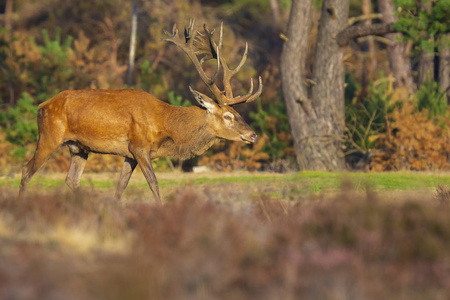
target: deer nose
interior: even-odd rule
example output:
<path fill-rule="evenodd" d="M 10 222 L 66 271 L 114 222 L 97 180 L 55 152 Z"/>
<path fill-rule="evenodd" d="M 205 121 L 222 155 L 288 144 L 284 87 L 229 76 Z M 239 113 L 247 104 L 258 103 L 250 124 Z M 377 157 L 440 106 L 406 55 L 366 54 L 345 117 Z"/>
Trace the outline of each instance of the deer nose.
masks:
<path fill-rule="evenodd" d="M 257 134 L 252 134 L 250 138 L 251 138 L 251 140 L 253 143 L 256 142 L 257 138 Z"/>

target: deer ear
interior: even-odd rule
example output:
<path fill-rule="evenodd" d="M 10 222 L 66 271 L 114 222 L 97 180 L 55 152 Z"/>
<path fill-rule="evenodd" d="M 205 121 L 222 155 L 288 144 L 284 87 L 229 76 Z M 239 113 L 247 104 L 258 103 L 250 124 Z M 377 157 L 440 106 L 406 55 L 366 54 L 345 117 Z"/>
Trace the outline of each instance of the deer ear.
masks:
<path fill-rule="evenodd" d="M 203 107 L 207 109 L 209 112 L 213 112 L 217 110 L 218 109 L 218 105 L 216 104 L 214 100 L 203 94 L 194 90 L 190 87 L 189 88 L 190 90 L 199 104 Z"/>

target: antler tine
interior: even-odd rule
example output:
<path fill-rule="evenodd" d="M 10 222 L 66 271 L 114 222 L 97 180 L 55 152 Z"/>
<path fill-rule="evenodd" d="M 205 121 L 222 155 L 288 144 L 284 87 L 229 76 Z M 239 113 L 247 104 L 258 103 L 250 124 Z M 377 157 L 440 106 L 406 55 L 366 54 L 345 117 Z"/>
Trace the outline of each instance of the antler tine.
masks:
<path fill-rule="evenodd" d="M 173 36 L 177 36 L 178 34 L 177 24 L 175 23 L 173 26 L 172 30 Z"/>
<path fill-rule="evenodd" d="M 212 37 L 215 31 L 215 28 L 210 31 L 206 28 L 206 24 L 204 24 L 203 27 L 205 34 L 198 32 L 196 33 L 198 34 L 203 38 L 206 36 L 208 39 L 208 53 L 201 58 L 200 61 L 200 65 L 202 65 L 205 61 L 216 58 L 217 63 L 216 70 L 212 77 L 211 78 L 212 81 L 215 81 L 219 73 L 220 69 L 220 47 L 216 45 L 216 44 Z M 199 49 L 195 47 L 194 46 L 199 53 L 204 54 L 205 54 L 205 49 Z M 213 49 L 215 48 L 215 54 L 213 50 Z M 205 47 L 205 45 L 202 46 Z M 193 40 L 192 43 L 194 42 Z"/>
<path fill-rule="evenodd" d="M 263 85 L 261 76 L 259 76 L 259 87 L 257 91 L 257 92 L 247 99 L 246 99 L 245 103 L 248 103 L 253 101 L 257 99 L 262 93 Z"/>
<path fill-rule="evenodd" d="M 219 58 L 221 59 L 222 66 L 224 70 L 223 83 L 227 98 L 233 98 L 233 94 L 230 80 L 242 67 L 245 63 L 247 58 L 248 52 L 248 44 L 246 41 L 246 45 L 245 50 L 240 62 L 236 68 L 234 69 L 230 69 L 227 64 L 225 58 L 223 57 Z"/>
<path fill-rule="evenodd" d="M 208 88 L 215 97 L 216 101 L 224 105 L 230 105 L 253 101 L 261 95 L 263 86 L 261 77 L 259 77 L 259 88 L 253 95 L 253 80 L 251 80 L 250 88 L 247 94 L 243 96 L 233 97 L 232 87 L 230 82 L 231 78 L 240 70 L 247 60 L 248 50 L 248 43 L 246 43 L 244 53 L 237 67 L 233 69 L 229 68 L 225 59 L 222 54 L 223 38 L 223 23 L 221 23 L 219 35 L 219 41 L 217 45 L 213 38 L 214 30 L 209 31 L 204 24 L 203 28 L 205 33 L 198 32 L 194 30 L 195 19 L 190 19 L 189 26 L 184 29 L 185 42 L 181 40 L 178 34 L 178 30 L 175 24 L 171 35 L 167 31 L 163 31 L 168 37 L 160 39 L 172 42 L 182 49 L 192 61 L 203 82 L 207 85 Z M 212 59 L 217 59 L 217 66 L 214 73 L 210 78 L 202 68 L 203 62 Z M 223 81 L 224 91 L 221 91 L 214 82 L 219 73 L 221 64 L 223 69 Z M 200 60 L 198 56 L 204 55 Z"/>
<path fill-rule="evenodd" d="M 239 96 L 233 99 L 235 101 L 234 104 L 236 104 L 242 102 L 243 102 L 252 95 L 253 91 L 253 78 L 251 78 L 250 86 L 249 90 L 247 94 L 243 96 Z"/>
<path fill-rule="evenodd" d="M 173 25 L 172 34 L 165 30 L 163 30 L 164 34 L 168 35 L 167 36 L 166 38 L 161 38 L 161 41 L 168 41 L 172 42 L 178 46 L 182 48 L 183 48 L 183 44 L 181 40 L 178 35 L 178 33 L 177 24 L 175 24 Z"/>
<path fill-rule="evenodd" d="M 172 34 L 170 34 L 167 30 L 163 30 L 163 33 L 169 37 L 169 38 L 172 37 L 173 37 L 177 34 L 174 31 L 178 30 L 176 28 L 176 24 L 174 24 L 174 26 L 172 30 Z M 162 41 L 169 39 L 167 38 L 161 38 Z"/>
<path fill-rule="evenodd" d="M 193 30 L 195 22 L 195 19 L 190 19 L 189 25 L 187 28 L 186 25 L 184 31 L 185 39 L 186 43 L 191 42 L 195 37 L 195 32 Z"/>
<path fill-rule="evenodd" d="M 223 44 L 223 22 L 221 22 L 221 24 L 219 36 L 219 48 L 222 48 Z"/>
<path fill-rule="evenodd" d="M 218 97 L 217 101 L 225 105 L 231 105 L 241 103 L 254 101 L 256 99 L 261 95 L 263 86 L 261 77 L 259 77 L 259 87 L 256 93 L 252 95 L 253 91 L 253 80 L 251 80 L 250 89 L 246 95 L 233 98 L 233 95 L 231 83 L 231 78 L 242 68 L 245 63 L 247 59 L 248 51 L 248 44 L 246 41 L 245 49 L 244 53 L 237 67 L 233 69 L 229 68 L 225 58 L 223 55 L 217 55 L 217 59 L 222 66 L 224 72 L 223 77 L 224 92 L 222 92 L 222 97 Z M 223 43 L 223 21 L 221 24 L 219 36 L 219 44 L 217 47 L 217 52 L 222 49 Z M 209 32 L 204 24 L 205 35 L 209 38 L 210 45 L 216 45 L 215 41 L 212 39 L 212 35 L 213 31 Z"/>
<path fill-rule="evenodd" d="M 185 41 L 183 42 L 180 38 L 178 34 L 178 30 L 176 25 L 174 25 L 172 34 L 170 34 L 165 31 L 163 32 L 169 37 L 160 39 L 162 40 L 172 42 L 182 49 L 190 59 L 194 65 L 198 73 L 202 80 L 207 86 L 210 91 L 214 94 L 217 99 L 221 99 L 223 96 L 223 94 L 215 84 L 214 82 L 219 72 L 220 68 L 219 53 L 219 48 L 216 49 L 218 62 L 216 70 L 212 77 L 208 77 L 208 76 L 202 67 L 203 59 L 199 61 L 194 44 L 196 37 L 196 32 L 194 29 L 195 19 L 190 19 L 189 26 L 184 28 L 184 33 Z"/>
<path fill-rule="evenodd" d="M 251 82 L 249 91 L 246 95 L 242 96 L 238 96 L 234 98 L 230 99 L 227 98 L 226 105 L 233 105 L 243 103 L 248 103 L 253 101 L 257 99 L 262 93 L 263 85 L 261 76 L 259 76 L 259 87 L 257 91 L 252 96 L 253 88 L 253 79 L 251 79 Z"/>
<path fill-rule="evenodd" d="M 240 62 L 238 66 L 233 70 L 232 69 L 232 73 L 233 75 L 237 73 L 242 67 L 245 63 L 247 58 L 248 50 L 248 44 L 246 41 L 246 45 L 244 53 Z"/>
<path fill-rule="evenodd" d="M 212 82 L 213 80 L 214 82 L 217 77 L 219 73 L 220 67 L 220 48 L 218 47 L 216 48 L 217 58 L 217 65 L 216 70 L 214 74 L 211 78 Z"/>

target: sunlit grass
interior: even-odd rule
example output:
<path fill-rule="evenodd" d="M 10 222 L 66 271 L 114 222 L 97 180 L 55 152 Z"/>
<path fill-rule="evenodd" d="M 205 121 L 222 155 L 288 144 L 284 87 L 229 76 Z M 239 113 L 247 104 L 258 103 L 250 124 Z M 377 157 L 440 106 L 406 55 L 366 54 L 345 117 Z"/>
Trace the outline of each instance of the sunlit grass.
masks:
<path fill-rule="evenodd" d="M 349 173 L 351 172 L 338 173 L 310 171 L 282 174 L 239 173 L 235 176 L 226 172 L 222 178 L 220 175 L 212 176 L 204 175 L 200 174 L 196 176 L 176 178 L 176 175 L 171 178 L 158 178 L 159 185 L 162 189 L 196 185 L 210 185 L 228 183 L 238 183 L 242 186 L 251 186 L 256 184 L 269 185 L 293 185 L 303 192 L 317 193 L 326 190 L 334 190 L 339 189 L 343 181 L 348 181 L 352 182 L 356 190 L 363 191 L 369 188 L 381 191 L 396 191 L 425 189 L 434 188 L 440 184 L 450 184 L 450 175 L 442 175 L 415 173 Z M 34 176 L 28 187 L 45 190 L 49 190 L 65 186 L 64 175 L 57 178 L 49 177 L 44 175 Z M 82 179 L 81 183 L 84 188 L 90 188 L 103 190 L 115 188 L 117 179 L 97 179 Z M 0 186 L 13 187 L 19 188 L 20 178 L 1 177 L 0 180 Z M 140 188 L 148 188 L 147 184 L 144 179 L 134 180 L 134 175 L 129 184 L 129 187 Z"/>

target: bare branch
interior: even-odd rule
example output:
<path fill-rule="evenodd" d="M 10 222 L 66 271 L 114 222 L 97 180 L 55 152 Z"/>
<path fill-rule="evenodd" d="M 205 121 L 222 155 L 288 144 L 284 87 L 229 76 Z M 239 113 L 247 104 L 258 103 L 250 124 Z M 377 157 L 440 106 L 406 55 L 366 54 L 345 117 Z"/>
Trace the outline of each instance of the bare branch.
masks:
<path fill-rule="evenodd" d="M 390 33 L 396 32 L 393 22 L 388 24 L 376 24 L 368 26 L 354 26 L 348 27 L 337 34 L 336 39 L 338 45 L 342 47 L 347 45 L 350 40 L 360 37 L 364 37 L 370 35 L 382 35 Z"/>
<path fill-rule="evenodd" d="M 378 13 L 372 13 L 374 14 L 363 15 L 355 17 L 349 18 L 348 23 L 349 27 L 350 26 L 358 22 L 363 21 L 375 19 L 380 19 L 384 16 L 382 14 Z"/>

